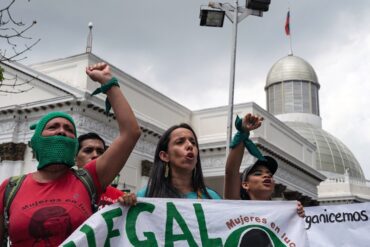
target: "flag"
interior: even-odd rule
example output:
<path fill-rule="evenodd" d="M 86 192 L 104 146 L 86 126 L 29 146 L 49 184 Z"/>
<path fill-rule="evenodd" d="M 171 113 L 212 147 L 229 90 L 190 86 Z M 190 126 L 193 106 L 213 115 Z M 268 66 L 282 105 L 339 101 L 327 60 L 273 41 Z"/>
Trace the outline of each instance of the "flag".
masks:
<path fill-rule="evenodd" d="M 290 35 L 290 11 L 288 11 L 287 14 L 285 25 L 285 31 L 286 35 Z"/>

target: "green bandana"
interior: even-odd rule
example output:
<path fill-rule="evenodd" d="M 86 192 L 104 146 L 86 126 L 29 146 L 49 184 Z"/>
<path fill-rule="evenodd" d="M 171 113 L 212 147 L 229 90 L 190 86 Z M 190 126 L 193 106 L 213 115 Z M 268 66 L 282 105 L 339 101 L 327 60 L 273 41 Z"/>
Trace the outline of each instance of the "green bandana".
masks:
<path fill-rule="evenodd" d="M 39 162 L 37 169 L 40 170 L 48 165 L 55 164 L 64 164 L 70 167 L 74 166 L 74 159 L 77 152 L 77 148 L 78 144 L 77 138 L 72 138 L 64 136 L 59 135 L 53 136 L 42 136 L 42 132 L 49 121 L 55 118 L 61 117 L 66 119 L 72 123 L 74 128 L 75 134 L 77 137 L 76 128 L 74 122 L 71 116 L 66 113 L 62 112 L 51 112 L 40 119 L 37 124 L 32 125 L 29 129 L 35 129 L 35 133 L 31 139 L 31 146 L 35 154 L 36 158 Z"/>
<path fill-rule="evenodd" d="M 242 119 L 237 116 L 235 122 L 235 126 L 238 131 L 237 132 L 234 136 L 230 144 L 230 148 L 235 148 L 242 141 L 244 145 L 249 152 L 249 153 L 255 157 L 259 160 L 266 161 L 266 159 L 261 153 L 258 148 L 249 138 L 249 131 L 244 131 L 242 127 Z"/>

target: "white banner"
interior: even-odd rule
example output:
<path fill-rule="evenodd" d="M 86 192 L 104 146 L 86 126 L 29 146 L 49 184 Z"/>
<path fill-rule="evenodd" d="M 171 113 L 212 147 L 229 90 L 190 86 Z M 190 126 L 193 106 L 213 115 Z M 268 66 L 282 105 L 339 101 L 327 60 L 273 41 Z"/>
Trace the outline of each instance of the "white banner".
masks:
<path fill-rule="evenodd" d="M 350 204 L 325 206 L 309 207 L 305 208 L 306 217 L 305 218 L 307 232 L 310 244 L 310 246 L 319 247 L 366 247 L 370 246 L 370 226 L 369 222 L 370 214 L 370 203 L 359 203 L 357 204 Z"/>
<path fill-rule="evenodd" d="M 82 246 L 176 246 L 223 246 L 228 247 L 245 246 L 262 247 L 271 246 L 278 247 L 287 246 L 291 247 L 298 246 L 307 247 L 308 242 L 303 219 L 296 214 L 296 202 L 282 202 L 272 201 L 268 202 L 248 201 L 213 200 L 165 199 L 140 198 L 140 202 L 134 207 L 123 207 L 117 204 L 106 207 L 92 216 L 73 233 L 62 245 L 63 247 Z"/>

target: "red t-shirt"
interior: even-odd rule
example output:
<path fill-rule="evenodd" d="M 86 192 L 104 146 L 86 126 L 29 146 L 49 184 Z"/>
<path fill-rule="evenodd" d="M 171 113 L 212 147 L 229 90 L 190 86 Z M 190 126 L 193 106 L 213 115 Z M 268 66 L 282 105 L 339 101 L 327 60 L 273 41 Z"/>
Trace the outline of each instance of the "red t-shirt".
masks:
<path fill-rule="evenodd" d="M 45 183 L 40 183 L 33 179 L 32 174 L 27 174 L 12 203 L 9 212 L 9 236 L 11 240 L 12 246 L 56 246 L 61 243 L 92 214 L 91 202 L 89 193 L 83 183 L 74 175 L 72 171 L 68 171 L 65 175 L 51 182 Z M 96 160 L 83 167 L 91 174 L 99 196 L 101 193 L 102 189 L 96 173 Z M 3 200 L 4 193 L 8 180 L 5 180 L 0 187 L 0 214 L 2 218 L 4 209 Z"/>
<path fill-rule="evenodd" d="M 98 205 L 99 205 L 99 209 L 101 209 L 107 205 L 110 205 L 117 202 L 119 197 L 125 194 L 121 191 L 111 186 L 106 187 L 106 191 L 100 197 Z"/>

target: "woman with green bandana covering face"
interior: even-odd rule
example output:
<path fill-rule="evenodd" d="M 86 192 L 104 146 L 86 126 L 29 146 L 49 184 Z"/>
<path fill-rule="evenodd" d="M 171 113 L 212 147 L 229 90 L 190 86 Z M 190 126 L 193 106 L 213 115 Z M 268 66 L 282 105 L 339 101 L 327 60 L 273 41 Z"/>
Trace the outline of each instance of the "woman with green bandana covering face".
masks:
<path fill-rule="evenodd" d="M 38 162 L 37 171 L 26 175 L 10 206 L 9 215 L 8 233 L 12 246 L 56 246 L 60 244 L 82 223 L 92 214 L 91 201 L 90 195 L 81 181 L 74 174 L 71 169 L 73 165 L 78 146 L 76 127 L 71 116 L 62 112 L 51 112 L 40 119 L 37 124 L 30 127 L 35 131 L 30 143 Z M 90 162 L 84 167 L 91 177 L 97 191 L 96 200 L 122 169 L 140 136 L 140 129 L 132 110 L 120 89 L 117 80 L 111 74 L 109 66 L 104 63 L 98 63 L 85 69 L 87 74 L 92 80 L 101 84 L 99 91 L 107 94 L 106 105 L 113 108 L 119 129 L 119 134 L 106 152 L 96 159 Z M 4 236 L 4 192 L 9 180 L 5 180 L 0 187 L 0 240 L 2 243 Z"/>
<path fill-rule="evenodd" d="M 78 142 L 76 137 L 77 133 L 74 122 L 71 116 L 63 112 L 51 112 L 39 120 L 37 124 L 32 125 L 31 128 L 36 130 L 31 140 L 31 146 L 36 158 L 38 161 L 37 170 L 41 170 L 49 165 L 61 163 L 69 167 L 74 166 L 74 159 L 77 149 Z M 59 131 L 57 127 L 61 127 L 62 131 Z M 56 132 L 52 131 L 50 130 L 56 130 Z M 65 127 L 62 125 L 65 124 Z"/>

